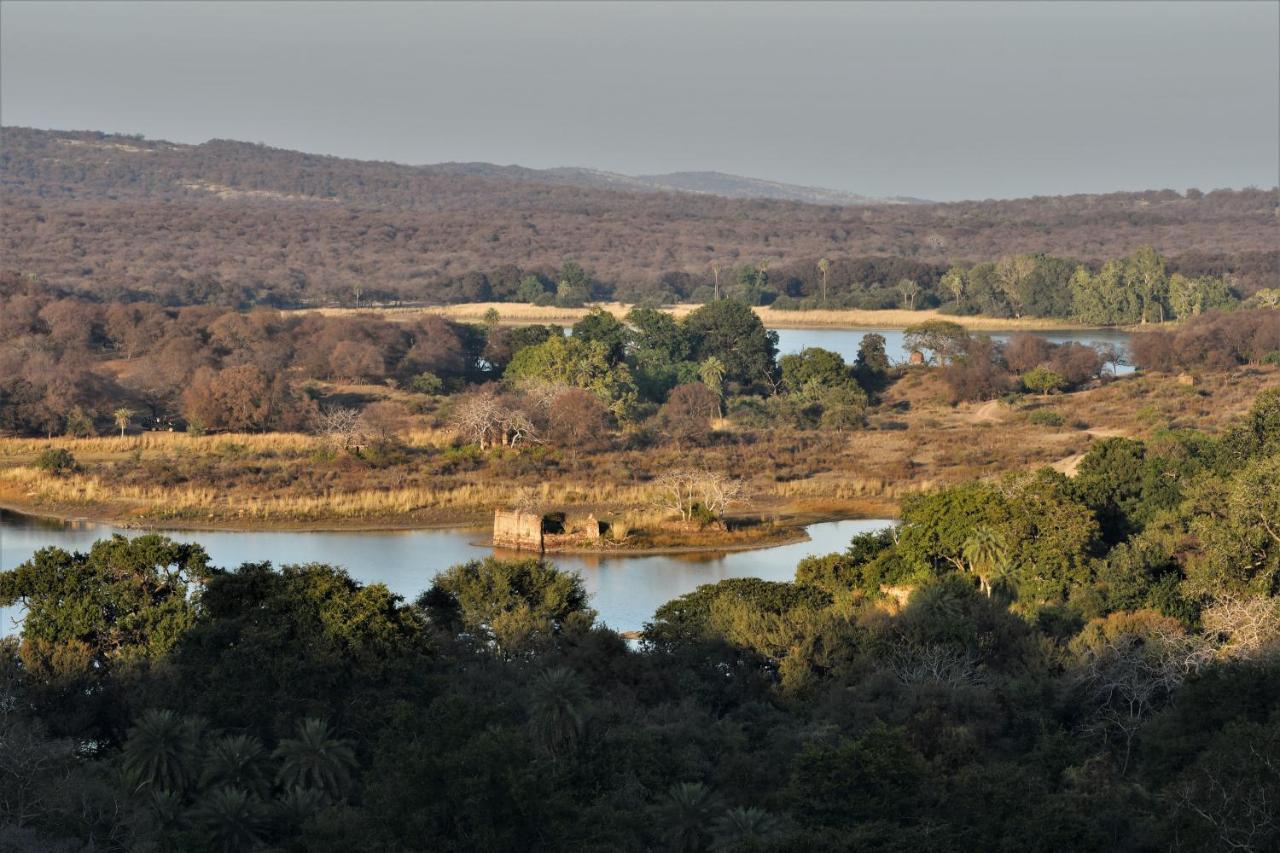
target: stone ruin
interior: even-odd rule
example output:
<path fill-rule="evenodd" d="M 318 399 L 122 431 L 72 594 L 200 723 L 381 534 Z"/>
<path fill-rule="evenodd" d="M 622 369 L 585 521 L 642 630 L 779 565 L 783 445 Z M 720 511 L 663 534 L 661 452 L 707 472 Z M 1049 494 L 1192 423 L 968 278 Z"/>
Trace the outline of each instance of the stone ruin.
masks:
<path fill-rule="evenodd" d="M 589 547 L 597 545 L 608 528 L 607 523 L 599 522 L 591 512 L 583 516 L 560 512 L 542 513 L 517 510 L 496 509 L 494 516 L 492 543 L 496 547 L 520 551 L 536 551 L 540 553 L 558 548 Z"/>

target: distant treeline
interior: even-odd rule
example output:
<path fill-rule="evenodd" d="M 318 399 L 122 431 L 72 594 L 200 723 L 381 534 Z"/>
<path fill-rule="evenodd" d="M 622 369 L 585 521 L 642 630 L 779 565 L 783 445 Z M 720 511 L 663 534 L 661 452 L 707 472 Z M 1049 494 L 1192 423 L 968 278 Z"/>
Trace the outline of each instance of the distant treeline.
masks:
<path fill-rule="evenodd" d="M 481 178 L 439 169 L 318 157 L 225 140 L 187 147 L 129 137 L 5 128 L 0 149 L 0 238 L 6 268 L 109 300 L 149 299 L 172 305 L 213 303 L 227 306 L 514 300 L 528 276 L 557 287 L 564 262 L 573 258 L 588 275 L 588 297 L 630 301 L 704 301 L 717 290 L 744 289 L 758 300 L 796 307 L 818 304 L 869 308 L 944 304 L 950 297 L 937 287 L 949 268 L 1038 254 L 1076 259 L 1098 273 L 1106 262 L 1150 245 L 1169 256 L 1168 270 L 1190 278 L 1226 276 L 1238 297 L 1280 285 L 1274 190 L 1154 192 L 942 204 L 835 207 L 685 194 L 626 192 Z M 905 279 L 921 288 L 913 297 L 898 288 Z M 830 258 L 825 291 L 818 261 Z"/>
<path fill-rule="evenodd" d="M 382 315 L 327 316 L 319 312 L 239 311 L 207 306 L 167 307 L 148 302 L 106 302 L 49 292 L 41 282 L 0 275 L 0 433 L 87 435 L 111 423 L 113 412 L 124 406 L 150 427 L 248 431 L 295 430 L 314 426 L 325 405 L 314 383 L 389 386 L 412 394 L 420 406 L 443 396 L 504 394 L 500 408 L 540 423 L 548 405 L 571 389 L 577 412 L 603 427 L 648 428 L 678 440 L 696 440 L 722 415 L 745 427 L 856 430 L 893 371 L 880 335 L 865 336 L 853 365 L 836 353 L 817 348 L 779 357 L 776 338 L 745 303 L 731 298 L 709 302 L 679 320 L 654 308 L 636 307 L 622 321 L 597 308 L 573 326 L 568 337 L 560 326 L 454 323 L 426 313 L 404 322 Z M 940 368 L 953 400 L 981 400 L 1020 390 L 1047 393 L 1084 388 L 1125 354 L 1021 334 L 1003 345 L 949 321 L 933 320 L 906 329 L 906 345 Z M 1172 331 L 1136 335 L 1132 356 L 1139 368 L 1157 370 L 1221 370 L 1280 358 L 1280 310 L 1263 308 L 1228 312 L 1209 310 Z M 486 441 L 487 426 L 474 437 Z"/>

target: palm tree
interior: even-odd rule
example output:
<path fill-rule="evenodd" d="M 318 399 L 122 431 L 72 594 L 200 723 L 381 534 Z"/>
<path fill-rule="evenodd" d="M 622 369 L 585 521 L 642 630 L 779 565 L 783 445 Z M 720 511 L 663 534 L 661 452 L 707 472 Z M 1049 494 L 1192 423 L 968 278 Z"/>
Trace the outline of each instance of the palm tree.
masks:
<path fill-rule="evenodd" d="M 326 806 L 326 797 L 322 792 L 312 789 L 292 787 L 286 790 L 278 797 L 273 806 L 274 817 L 286 827 L 297 827 L 312 817 Z"/>
<path fill-rule="evenodd" d="M 584 730 L 584 722 L 579 709 L 585 701 L 585 689 L 576 674 L 568 667 L 554 667 L 543 672 L 536 677 L 533 684 L 530 723 L 536 741 L 554 758 L 575 752 Z"/>
<path fill-rule="evenodd" d="M 236 853 L 254 848 L 261 840 L 260 830 L 264 815 L 261 803 L 249 793 L 237 787 L 223 787 L 204 795 L 193 814 L 218 849 L 227 853 Z"/>
<path fill-rule="evenodd" d="M 830 267 L 830 261 L 824 257 L 819 260 L 817 265 L 822 277 L 822 296 L 823 306 L 826 307 L 827 303 L 827 290 L 828 274 Z"/>
<path fill-rule="evenodd" d="M 335 738 L 328 724 L 316 718 L 306 718 L 299 723 L 294 738 L 281 741 L 272 755 L 282 761 L 277 780 L 285 787 L 315 788 L 336 799 L 340 797 L 350 782 L 350 774 L 357 762 L 350 742 Z"/>
<path fill-rule="evenodd" d="M 145 787 L 180 794 L 188 787 L 193 777 L 200 737 L 198 724 L 169 710 L 151 709 L 142 714 L 137 723 L 129 732 L 123 751 L 123 768 L 131 781 L 139 790 Z"/>
<path fill-rule="evenodd" d="M 261 741 L 250 735 L 233 735 L 219 738 L 208 747 L 200 778 L 200 785 L 204 788 L 213 788 L 230 785 L 234 785 L 259 795 L 265 793 L 267 781 L 263 766 L 268 754 Z"/>
<path fill-rule="evenodd" d="M 132 410 L 126 407 L 120 407 L 113 412 L 114 423 L 121 429 L 121 437 L 123 437 L 128 426 L 134 414 Z"/>
<path fill-rule="evenodd" d="M 698 373 L 702 383 L 715 393 L 717 397 L 717 416 L 721 414 L 721 401 L 723 394 L 723 382 L 726 371 L 726 366 L 717 356 L 711 355 L 699 365 Z"/>
<path fill-rule="evenodd" d="M 664 833 L 672 848 L 679 853 L 701 849 L 714 816 L 721 809 L 718 799 L 708 787 L 700 782 L 675 784 L 669 791 L 661 809 L 665 828 Z"/>
<path fill-rule="evenodd" d="M 777 836 L 779 832 L 778 822 L 768 812 L 754 807 L 739 807 L 728 811 L 713 823 L 713 839 L 712 851 L 725 851 L 739 849 L 741 845 L 754 843 L 754 846 L 762 846 Z"/>
<path fill-rule="evenodd" d="M 980 527 L 975 530 L 962 546 L 962 554 L 968 565 L 969 571 L 978 577 L 981 589 L 989 598 L 992 594 L 992 583 L 996 576 L 1002 574 L 1007 561 L 1007 548 L 1004 537 L 987 527 Z"/>
<path fill-rule="evenodd" d="M 713 273 L 714 282 L 713 293 L 714 300 L 718 301 L 720 297 L 719 292 L 720 275 L 722 267 L 719 261 L 713 261 L 710 266 Z"/>

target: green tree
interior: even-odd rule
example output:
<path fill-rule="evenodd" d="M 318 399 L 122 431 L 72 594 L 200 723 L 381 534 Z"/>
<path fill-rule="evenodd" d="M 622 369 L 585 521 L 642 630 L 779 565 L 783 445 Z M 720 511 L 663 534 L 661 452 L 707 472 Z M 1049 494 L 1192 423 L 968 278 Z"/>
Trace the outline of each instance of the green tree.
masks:
<path fill-rule="evenodd" d="M 966 329 L 958 323 L 942 320 L 931 320 L 907 327 L 904 331 L 904 345 L 910 351 L 917 351 L 931 353 L 931 359 L 947 364 L 961 356 L 970 337 Z"/>
<path fill-rule="evenodd" d="M 690 341 L 692 359 L 700 363 L 712 356 L 719 358 L 724 365 L 726 382 L 743 388 L 772 380 L 777 350 L 777 334 L 766 329 L 754 312 L 745 304 L 732 300 L 722 300 L 704 305 L 688 314 L 683 324 Z"/>
<path fill-rule="evenodd" d="M 1046 395 L 1054 391 L 1059 391 L 1066 387 L 1066 380 L 1062 375 L 1044 366 L 1038 366 L 1024 374 L 1021 378 L 1022 383 L 1029 391 L 1042 395 Z"/>
<path fill-rule="evenodd" d="M 532 304 L 540 304 L 548 296 L 549 292 L 543 282 L 538 276 L 530 274 L 523 277 L 518 285 L 515 295 L 516 301 Z"/>
<path fill-rule="evenodd" d="M 609 312 L 595 305 L 586 316 L 573 325 L 572 332 L 573 338 L 588 343 L 598 342 L 606 346 L 607 358 L 610 363 L 616 365 L 625 357 L 630 335 L 626 326 Z"/>
<path fill-rule="evenodd" d="M 204 835 L 220 853 L 236 853 L 257 848 L 263 837 L 263 828 L 265 813 L 263 806 L 252 794 L 236 787 L 222 787 L 204 794 L 193 813 Z"/>
<path fill-rule="evenodd" d="M 276 780 L 285 788 L 308 788 L 320 791 L 333 800 L 341 800 L 351 784 L 351 775 L 357 764 L 352 742 L 335 737 L 331 728 L 325 721 L 313 718 L 305 718 L 298 723 L 294 737 L 281 740 L 272 756 L 281 762 Z"/>
<path fill-rule="evenodd" d="M 824 257 L 817 262 L 817 266 L 821 276 L 822 292 L 822 303 L 824 308 L 828 305 L 828 278 L 830 267 L 830 261 Z"/>
<path fill-rule="evenodd" d="M 88 674 L 104 675 L 121 663 L 160 657 L 169 652 L 196 619 L 195 587 L 209 577 L 208 556 L 200 546 L 175 542 L 159 535 L 149 534 L 130 539 L 118 535 L 95 542 L 87 554 L 70 553 L 57 548 L 42 548 L 29 560 L 0 575 L 0 607 L 22 602 L 27 609 L 22 629 L 22 643 L 33 648 L 77 650 Z"/>
<path fill-rule="evenodd" d="M 123 437 L 134 415 L 134 411 L 126 407 L 119 407 L 113 413 L 113 419 L 116 425 L 121 430 L 121 437 Z"/>
<path fill-rule="evenodd" d="M 530 726 L 535 740 L 544 751 L 554 759 L 566 758 L 576 752 L 585 733 L 585 722 L 582 711 L 586 703 L 586 690 L 576 673 L 568 667 L 558 666 L 543 671 L 536 676 L 531 688 Z"/>
<path fill-rule="evenodd" d="M 978 578 L 982 592 L 991 598 L 994 580 L 1003 574 L 1007 566 L 1008 552 L 1007 545 L 1001 535 L 987 527 L 979 527 L 973 531 L 963 545 L 962 553 L 970 572 Z"/>
<path fill-rule="evenodd" d="M 267 750 L 260 740 L 252 735 L 239 734 L 222 736 L 211 741 L 207 748 L 199 779 L 201 788 L 209 789 L 225 786 L 234 786 L 262 797 L 268 790 L 268 779 L 266 768 Z"/>
<path fill-rule="evenodd" d="M 201 732 L 197 723 L 166 709 L 149 709 L 142 714 L 135 725 L 130 729 L 122 751 L 122 768 L 132 784 L 139 789 L 146 788 L 181 795 L 194 786 L 198 771 L 198 760 L 201 744 Z"/>
<path fill-rule="evenodd" d="M 502 560 L 491 557 L 454 566 L 436 577 L 431 588 L 418 600 L 431 620 L 456 632 L 466 632 L 509 653 L 546 646 L 565 633 L 579 633 L 591 628 L 596 613 L 588 606 L 588 597 L 581 579 L 577 574 L 560 571 L 551 564 L 538 559 Z"/>
<path fill-rule="evenodd" d="M 672 786 L 660 808 L 659 818 L 662 824 L 662 833 L 671 850 L 681 853 L 694 853 L 704 848 L 710 835 L 714 821 L 722 808 L 719 799 L 710 788 L 699 782 L 684 782 Z"/>
<path fill-rule="evenodd" d="M 557 284 L 555 302 L 560 307 L 581 307 L 591 299 L 591 281 L 590 277 L 577 262 L 570 260 L 563 264 Z"/>

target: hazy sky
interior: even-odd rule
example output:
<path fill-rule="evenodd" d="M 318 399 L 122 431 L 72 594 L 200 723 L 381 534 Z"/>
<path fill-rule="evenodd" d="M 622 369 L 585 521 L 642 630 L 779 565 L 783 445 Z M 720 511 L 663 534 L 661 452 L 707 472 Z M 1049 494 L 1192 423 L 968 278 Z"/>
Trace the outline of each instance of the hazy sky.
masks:
<path fill-rule="evenodd" d="M 133 132 L 185 143 L 228 137 L 313 152 L 414 163 L 478 160 L 534 166 L 581 165 L 632 173 L 711 169 L 871 194 L 953 199 L 1155 188 L 1273 186 L 1280 182 L 1280 2 L 893 4 L 571 4 L 39 3 L 0 3 L 0 117 L 6 125 Z"/>

